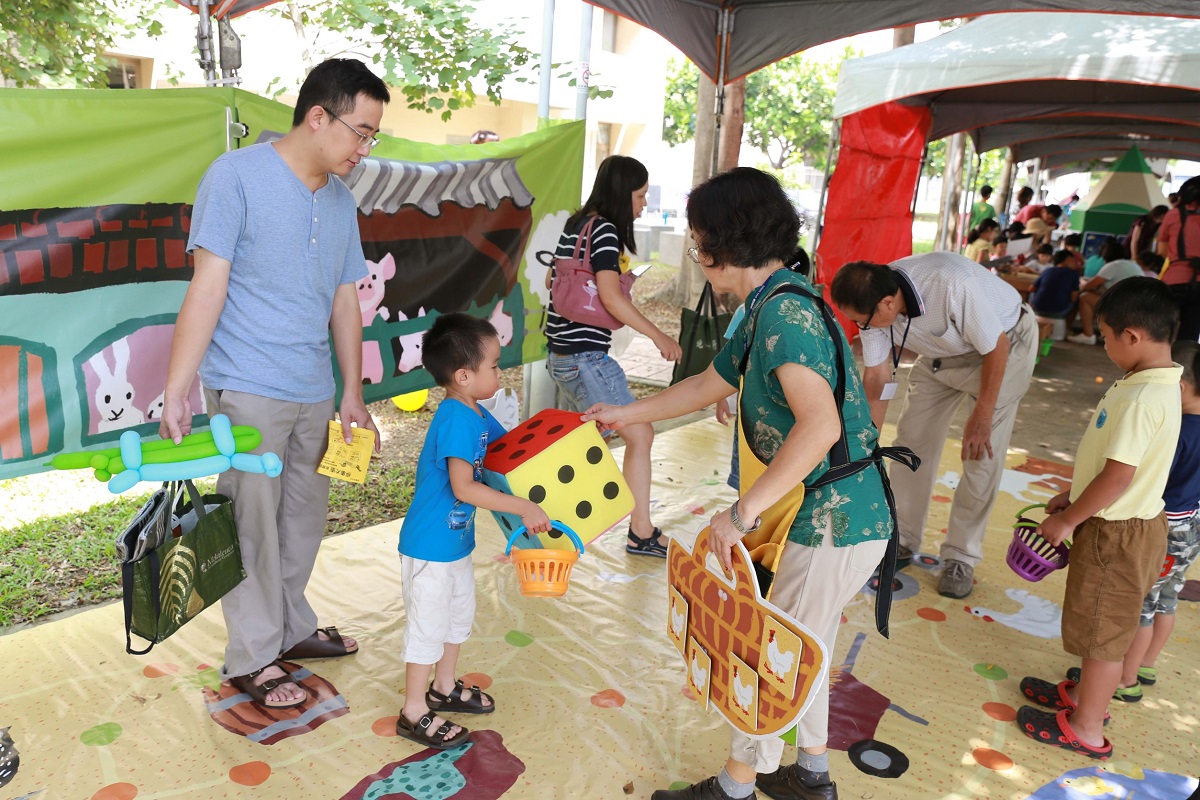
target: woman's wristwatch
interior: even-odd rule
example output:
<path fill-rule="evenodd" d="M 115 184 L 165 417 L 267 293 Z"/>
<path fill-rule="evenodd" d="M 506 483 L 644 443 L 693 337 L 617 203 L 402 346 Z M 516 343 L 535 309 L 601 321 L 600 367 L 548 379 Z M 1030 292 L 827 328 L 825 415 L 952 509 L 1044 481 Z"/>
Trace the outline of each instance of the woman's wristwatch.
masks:
<path fill-rule="evenodd" d="M 736 530 L 743 534 L 747 534 L 755 531 L 761 526 L 762 522 L 761 516 L 756 518 L 752 526 L 748 528 L 744 526 L 738 513 L 738 501 L 735 501 L 730 507 L 730 511 L 731 521 Z"/>

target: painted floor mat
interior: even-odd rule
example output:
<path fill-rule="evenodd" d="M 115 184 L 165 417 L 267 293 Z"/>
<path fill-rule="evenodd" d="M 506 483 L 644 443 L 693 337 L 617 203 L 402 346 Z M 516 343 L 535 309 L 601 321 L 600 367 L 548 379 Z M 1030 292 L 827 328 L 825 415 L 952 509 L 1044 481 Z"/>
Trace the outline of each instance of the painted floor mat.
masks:
<path fill-rule="evenodd" d="M 714 775 L 727 755 L 727 726 L 687 697 L 684 663 L 667 634 L 666 562 L 624 553 L 623 525 L 594 542 L 572 571 L 569 594 L 560 599 L 523 598 L 496 523 L 480 513 L 476 559 L 478 607 L 474 637 L 464 645 L 459 671 L 495 696 L 499 710 L 485 717 L 454 717 L 474 730 L 470 745 L 440 754 L 394 735 L 404 677 L 400 653 L 404 621 L 394 523 L 327 539 L 309 591 L 322 620 L 361 641 L 361 653 L 350 658 L 290 664 L 311 697 L 301 708 L 263 713 L 218 679 L 224 641 L 221 614 L 210 609 L 144 658 L 124 654 L 121 606 L 110 605 L 0 637 L 0 798 L 125 800 L 163 798 L 414 798 L 421 800 L 504 798 L 647 798 L 653 790 Z M 975 592 L 963 602 L 936 595 L 936 554 L 960 467 L 956 447 L 947 447 L 923 551 L 929 555 L 900 574 L 890 641 L 875 634 L 870 589 L 851 601 L 834 653 L 831 768 L 843 798 L 1185 798 L 1195 790 L 1200 736 L 1200 628 L 1197 603 L 1181 601 L 1177 629 L 1158 665 L 1158 681 L 1138 704 L 1114 703 L 1108 735 L 1115 745 L 1114 761 L 1101 764 L 1027 740 L 1013 722 L 1023 675 L 1056 678 L 1073 665 L 1057 638 L 1064 574 L 1027 584 L 1004 561 L 1016 510 L 1052 496 L 1069 476 L 1069 467 L 1010 453 Z M 654 519 L 667 533 L 690 541 L 713 512 L 735 499 L 725 482 L 731 433 L 709 419 L 655 438 Z"/>

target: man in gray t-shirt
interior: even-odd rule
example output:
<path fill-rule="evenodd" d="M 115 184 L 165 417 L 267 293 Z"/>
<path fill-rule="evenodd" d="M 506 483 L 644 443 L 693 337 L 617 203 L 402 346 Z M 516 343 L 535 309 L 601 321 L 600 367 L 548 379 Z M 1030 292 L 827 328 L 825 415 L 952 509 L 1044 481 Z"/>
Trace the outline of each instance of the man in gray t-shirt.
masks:
<path fill-rule="evenodd" d="M 278 663 L 277 659 L 350 655 L 358 644 L 332 627 L 317 629 L 317 616 L 305 596 L 327 517 L 329 478 L 316 474 L 333 417 L 335 388 L 329 343 L 331 332 L 344 392 L 338 411 L 348 439 L 353 424 L 379 434 L 363 400 L 361 377 L 362 324 L 354 282 L 367 275 L 353 196 L 341 180 L 371 151 L 389 95 L 386 85 L 359 61 L 336 59 L 315 67 L 301 87 L 291 129 L 282 139 L 225 153 L 211 165 L 198 190 L 188 247 L 196 269 L 176 322 L 159 435 L 177 441 L 191 430 L 193 413 L 187 391 L 199 370 L 208 414 L 225 413 L 235 425 L 256 426 L 264 436 L 258 452 L 274 451 L 285 463 L 278 481 L 259 474 L 231 471 L 218 478 L 217 491 L 232 498 L 247 578 L 223 598 L 222 605 L 229 638 L 222 675 L 259 705 L 280 709 L 305 703 L 308 695 Z"/>

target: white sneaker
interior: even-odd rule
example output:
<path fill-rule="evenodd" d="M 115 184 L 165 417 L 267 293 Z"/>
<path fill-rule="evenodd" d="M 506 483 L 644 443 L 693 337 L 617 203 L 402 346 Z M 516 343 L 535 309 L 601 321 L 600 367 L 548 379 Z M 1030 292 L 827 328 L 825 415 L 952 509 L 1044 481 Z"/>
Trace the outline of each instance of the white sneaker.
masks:
<path fill-rule="evenodd" d="M 1080 333 L 1082 334 L 1072 335 L 1067 337 L 1067 341 L 1074 343 L 1086 345 L 1095 345 L 1097 341 L 1097 337 L 1094 335 L 1089 335 Z"/>

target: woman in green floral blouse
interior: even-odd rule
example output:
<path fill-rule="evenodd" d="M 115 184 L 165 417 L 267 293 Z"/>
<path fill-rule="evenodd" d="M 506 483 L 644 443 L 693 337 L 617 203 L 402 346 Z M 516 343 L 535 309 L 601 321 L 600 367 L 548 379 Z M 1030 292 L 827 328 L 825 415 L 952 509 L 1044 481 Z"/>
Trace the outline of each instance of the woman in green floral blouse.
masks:
<path fill-rule="evenodd" d="M 720 401 L 738 386 L 745 360 L 739 415 L 747 445 L 766 469 L 732 506 L 711 518 L 714 553 L 728 570 L 733 549 L 764 512 L 801 483 L 815 485 L 830 467 L 830 449 L 840 441 L 843 419 L 849 460 L 861 459 L 874 453 L 878 436 L 848 344 L 840 328 L 835 328 L 842 356 L 815 300 L 793 293 L 776 293 L 785 283 L 818 294 L 805 276 L 788 269 L 798 245 L 799 219 L 776 179 L 755 169 L 738 168 L 717 176 L 692 191 L 686 208 L 694 246 L 689 251 L 717 292 L 729 292 L 746 301 L 746 318 L 707 370 L 651 397 L 626 406 L 595 405 L 584 416 L 611 427 L 677 417 Z M 892 532 L 892 521 L 879 470 L 870 467 L 806 492 L 790 531 L 771 589 L 771 602 L 800 621 L 824 642 L 831 658 L 843 608 L 868 581 L 882 559 Z M 837 798 L 836 788 L 828 775 L 828 682 L 823 680 L 797 729 L 798 763 L 780 768 L 782 739 L 754 740 L 734 730 L 730 757 L 720 774 L 681 790 L 659 790 L 654 800 L 724 800 L 751 796 L 756 785 L 772 798 Z M 845 382 L 840 419 L 834 394 L 840 371 Z"/>

